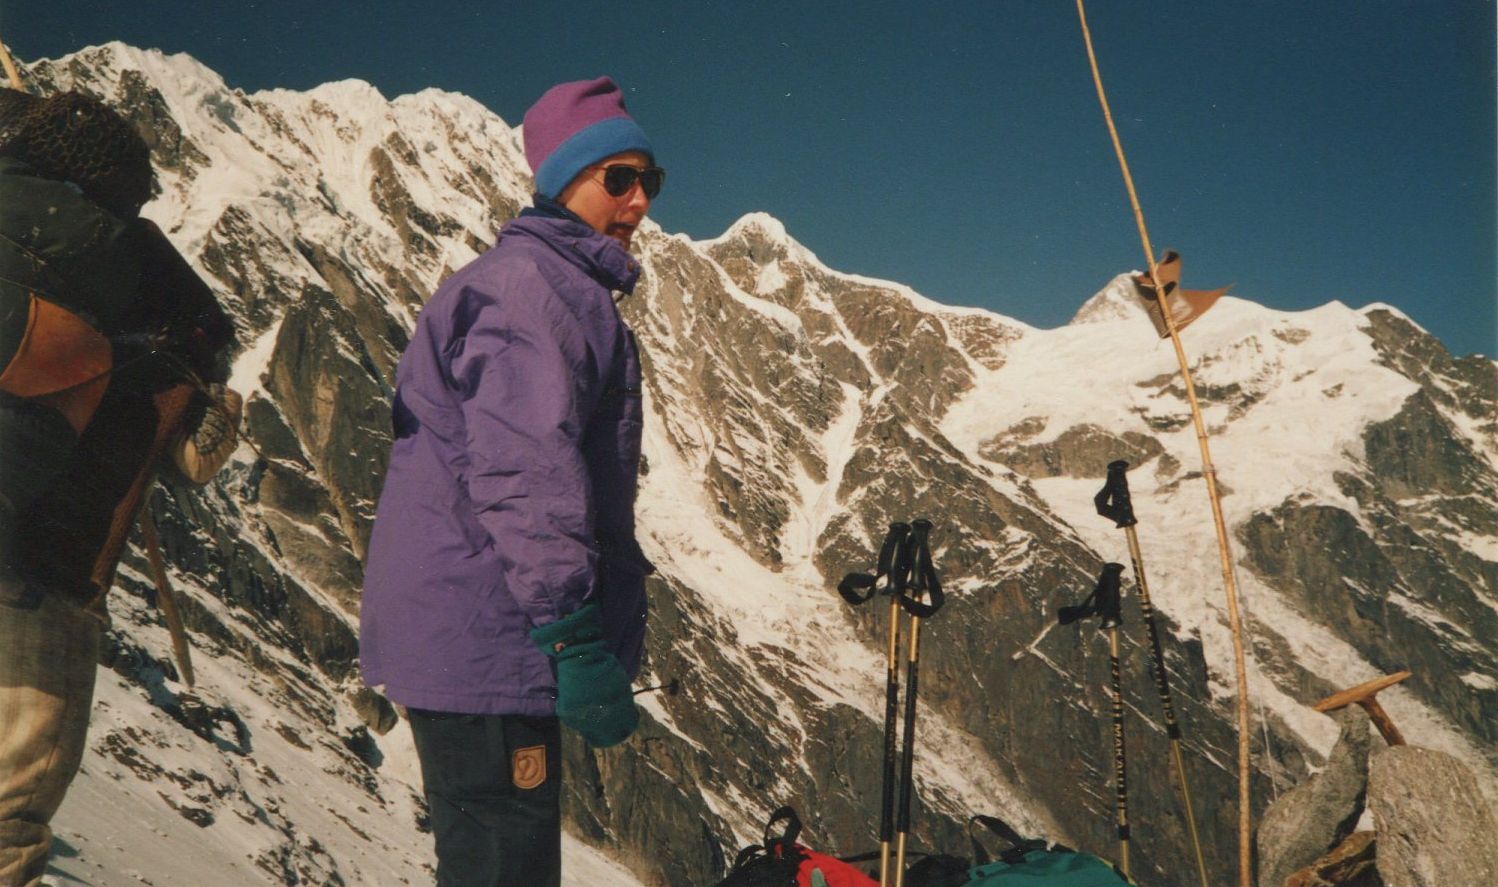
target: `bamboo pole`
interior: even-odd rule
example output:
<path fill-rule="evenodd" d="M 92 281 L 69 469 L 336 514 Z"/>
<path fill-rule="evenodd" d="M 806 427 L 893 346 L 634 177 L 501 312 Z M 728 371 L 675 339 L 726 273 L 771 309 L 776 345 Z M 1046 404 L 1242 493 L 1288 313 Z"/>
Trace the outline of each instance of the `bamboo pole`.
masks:
<path fill-rule="evenodd" d="M 12 88 L 18 91 L 25 92 L 26 90 L 18 69 L 9 51 L 0 40 L 0 63 L 3 67 Z"/>
<path fill-rule="evenodd" d="M 1159 284 L 1158 268 L 1150 242 L 1142 210 L 1121 143 L 1107 100 L 1086 19 L 1083 0 L 1075 0 L 1097 93 L 1121 169 L 1152 280 L 1156 285 L 1156 297 L 1178 360 L 1188 399 L 1202 460 L 1203 470 L 1215 526 L 1233 647 L 1237 689 L 1239 880 L 1240 887 L 1252 887 L 1250 760 L 1249 742 L 1251 734 L 1245 652 L 1232 556 L 1204 422 L 1184 349 L 1163 289 Z"/>

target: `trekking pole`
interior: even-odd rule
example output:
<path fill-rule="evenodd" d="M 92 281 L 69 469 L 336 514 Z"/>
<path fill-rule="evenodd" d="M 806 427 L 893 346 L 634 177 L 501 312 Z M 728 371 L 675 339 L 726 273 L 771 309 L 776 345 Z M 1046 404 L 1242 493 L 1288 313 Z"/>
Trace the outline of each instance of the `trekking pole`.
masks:
<path fill-rule="evenodd" d="M 1130 834 L 1127 811 L 1127 788 L 1125 746 L 1123 726 L 1123 701 L 1118 632 L 1121 621 L 1121 574 L 1124 568 L 1120 563 L 1106 563 L 1092 594 L 1082 605 L 1060 608 L 1057 621 L 1064 625 L 1093 616 L 1098 616 L 1100 629 L 1107 631 L 1109 639 L 1112 704 L 1112 736 L 1116 798 L 1116 824 L 1119 849 L 1119 867 L 1126 877 L 1130 875 L 1129 852 Z"/>
<path fill-rule="evenodd" d="M 633 696 L 639 696 L 648 693 L 664 690 L 667 696 L 675 696 L 679 694 L 681 687 L 681 683 L 679 678 L 670 678 L 667 683 L 646 687 L 633 691 Z"/>
<path fill-rule="evenodd" d="M 1173 764 L 1179 779 L 1182 803 L 1202 887 L 1209 887 L 1204 858 L 1195 822 L 1192 801 L 1181 748 L 1183 735 L 1175 714 L 1167 667 L 1150 597 L 1136 526 L 1137 520 L 1133 512 L 1126 474 L 1129 464 L 1125 459 L 1109 463 L 1107 481 L 1094 500 L 1098 514 L 1115 522 L 1117 527 L 1125 530 L 1141 608 L 1145 621 L 1150 648 L 1156 688 L 1162 704 Z"/>
<path fill-rule="evenodd" d="M 880 591 L 878 583 L 881 578 L 886 580 L 885 591 L 890 597 L 887 661 L 883 772 L 880 815 L 880 886 L 888 887 L 890 851 L 894 835 L 896 744 L 895 723 L 898 707 L 898 603 L 910 571 L 909 524 L 898 522 L 891 524 L 881 548 L 875 574 L 853 573 L 847 575 L 838 588 L 839 593 L 853 606 L 864 603 Z M 857 590 L 867 588 L 867 594 L 859 594 Z"/>
<path fill-rule="evenodd" d="M 913 520 L 909 546 L 913 578 L 911 594 L 897 594 L 899 605 L 911 615 L 907 665 L 903 750 L 901 765 L 901 793 L 895 866 L 895 887 L 904 887 L 906 844 L 911 825 L 911 808 L 914 794 L 913 769 L 916 712 L 918 690 L 920 621 L 935 615 L 945 601 L 932 560 L 929 547 L 929 535 L 932 525 L 928 519 Z M 921 601 L 922 596 L 929 597 L 929 601 Z"/>

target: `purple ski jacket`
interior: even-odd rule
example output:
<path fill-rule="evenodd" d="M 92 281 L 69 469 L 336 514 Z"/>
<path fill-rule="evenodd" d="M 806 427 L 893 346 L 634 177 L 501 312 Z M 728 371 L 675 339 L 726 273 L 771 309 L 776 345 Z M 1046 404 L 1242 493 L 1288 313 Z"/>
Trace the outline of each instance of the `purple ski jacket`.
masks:
<path fill-rule="evenodd" d="M 652 569 L 635 540 L 634 513 L 641 435 L 640 368 L 635 340 L 616 309 L 611 290 L 633 291 L 640 267 L 618 243 L 578 221 L 527 213 L 504 226 L 494 247 L 450 277 L 427 302 L 399 365 L 392 414 L 394 443 L 368 549 L 361 617 L 360 659 L 363 679 L 402 705 L 451 713 L 554 715 L 556 687 L 551 661 L 530 641 L 529 632 L 596 600 L 602 611 L 607 641 L 632 678 L 638 669 L 645 628 L 644 576 Z"/>

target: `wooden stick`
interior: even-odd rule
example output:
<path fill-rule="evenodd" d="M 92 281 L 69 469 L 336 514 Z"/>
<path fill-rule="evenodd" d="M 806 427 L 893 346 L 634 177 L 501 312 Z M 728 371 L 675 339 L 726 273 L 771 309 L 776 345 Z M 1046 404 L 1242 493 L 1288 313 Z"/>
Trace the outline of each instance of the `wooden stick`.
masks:
<path fill-rule="evenodd" d="M 1368 698 L 1387 688 L 1403 681 L 1412 676 L 1412 671 L 1403 670 L 1393 674 L 1383 676 L 1329 696 L 1316 704 L 1313 709 L 1322 714 Z"/>
<path fill-rule="evenodd" d="M 153 581 L 157 589 L 157 603 L 168 626 L 176 659 L 184 681 L 190 690 L 195 685 L 195 677 L 191 659 L 190 647 L 165 567 L 153 515 L 148 504 L 141 515 L 140 527 L 147 554 Z"/>
<path fill-rule="evenodd" d="M 0 63 L 3 67 L 13 89 L 23 92 L 27 91 L 18 69 L 10 53 L 1 40 L 0 43 Z"/>
<path fill-rule="evenodd" d="M 1389 745 L 1394 746 L 1404 745 L 1405 741 L 1401 734 L 1379 702 L 1371 697 L 1356 703 L 1364 708 L 1379 731 Z"/>
<path fill-rule="evenodd" d="M 1372 680 L 1329 696 L 1314 706 L 1315 711 L 1325 713 L 1342 708 L 1350 704 L 1357 704 L 1363 707 L 1381 734 L 1389 745 L 1405 745 L 1405 740 L 1387 713 L 1375 698 L 1376 694 L 1413 676 L 1411 671 L 1405 670 Z"/>
<path fill-rule="evenodd" d="M 1232 556 L 1204 422 L 1185 353 L 1158 274 L 1158 268 L 1150 242 L 1141 207 L 1107 100 L 1086 19 L 1083 0 L 1076 0 L 1079 16 L 1096 89 L 1120 165 L 1160 308 L 1179 363 L 1197 436 L 1216 532 L 1234 654 L 1237 693 L 1239 878 L 1239 887 L 1253 887 L 1252 868 L 1252 818 L 1250 776 L 1250 724 L 1246 660 Z"/>

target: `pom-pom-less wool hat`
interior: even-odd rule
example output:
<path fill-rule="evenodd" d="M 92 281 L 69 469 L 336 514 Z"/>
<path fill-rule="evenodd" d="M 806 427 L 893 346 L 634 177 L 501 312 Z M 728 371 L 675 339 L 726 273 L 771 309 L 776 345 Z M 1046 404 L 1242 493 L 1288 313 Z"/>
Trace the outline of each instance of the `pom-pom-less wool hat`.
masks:
<path fill-rule="evenodd" d="M 552 87 L 527 111 L 523 119 L 523 136 L 526 159 L 533 172 L 537 193 L 554 200 L 579 172 L 601 159 L 626 151 L 641 151 L 654 160 L 654 152 L 643 131 L 625 109 L 622 93 L 611 77 L 600 77 L 593 80 L 568 82 Z"/>

